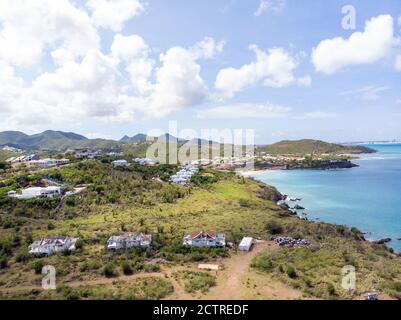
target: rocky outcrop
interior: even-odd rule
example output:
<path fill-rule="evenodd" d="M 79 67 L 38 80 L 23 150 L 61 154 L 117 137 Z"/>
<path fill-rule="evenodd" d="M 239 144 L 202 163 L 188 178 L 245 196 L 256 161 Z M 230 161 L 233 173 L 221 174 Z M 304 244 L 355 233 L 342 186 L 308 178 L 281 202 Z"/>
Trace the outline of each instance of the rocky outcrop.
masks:
<path fill-rule="evenodd" d="M 372 242 L 375 244 L 383 245 L 392 241 L 392 239 L 390 238 L 385 238 L 383 239 L 382 239 L 374 241 Z"/>

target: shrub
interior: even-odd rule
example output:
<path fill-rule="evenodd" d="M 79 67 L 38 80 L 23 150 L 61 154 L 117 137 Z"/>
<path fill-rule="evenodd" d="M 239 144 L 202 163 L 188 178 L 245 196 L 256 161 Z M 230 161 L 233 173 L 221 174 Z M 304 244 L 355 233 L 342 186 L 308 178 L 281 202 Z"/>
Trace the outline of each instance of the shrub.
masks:
<path fill-rule="evenodd" d="M 65 204 L 68 206 L 72 207 L 76 205 L 76 201 L 75 197 L 67 197 L 65 201 Z"/>
<path fill-rule="evenodd" d="M 111 263 L 109 263 L 105 265 L 102 271 L 102 272 L 104 276 L 109 278 L 111 277 L 115 277 L 116 275 L 115 269 L 115 265 Z"/>
<path fill-rule="evenodd" d="M 401 282 L 395 282 L 390 285 L 390 289 L 395 290 L 393 291 L 401 292 Z"/>
<path fill-rule="evenodd" d="M 84 245 L 84 242 L 80 239 L 78 240 L 77 241 L 75 245 L 76 249 L 79 250 L 83 249 Z"/>
<path fill-rule="evenodd" d="M 271 234 L 274 235 L 281 234 L 283 232 L 283 228 L 282 225 L 278 222 L 274 220 L 270 220 L 272 221 L 267 222 L 266 226 L 266 230 Z"/>
<path fill-rule="evenodd" d="M 273 264 L 270 257 L 269 257 L 262 255 L 263 256 L 256 257 L 253 261 L 251 266 L 254 268 L 256 268 L 262 271 L 268 272 L 272 271 L 273 267 Z"/>
<path fill-rule="evenodd" d="M 180 275 L 184 282 L 185 288 L 186 291 L 190 293 L 198 291 L 204 292 L 208 291 L 210 287 L 214 286 L 216 284 L 215 279 L 215 277 L 205 272 L 184 271 L 180 273 Z"/>
<path fill-rule="evenodd" d="M 144 266 L 144 271 L 147 272 L 159 272 L 161 270 L 160 265 L 156 264 L 149 264 Z"/>
<path fill-rule="evenodd" d="M 29 261 L 30 257 L 28 250 L 26 248 L 22 248 L 18 253 L 15 259 L 16 261 L 17 262 L 24 263 L 28 261 Z"/>
<path fill-rule="evenodd" d="M 53 223 L 49 222 L 47 226 L 48 231 L 49 230 L 51 230 L 55 229 L 55 225 Z"/>
<path fill-rule="evenodd" d="M 33 268 L 35 272 L 35 274 L 41 274 L 42 272 L 42 271 L 44 264 L 42 260 L 36 260 L 33 264 Z"/>
<path fill-rule="evenodd" d="M 124 261 L 121 263 L 121 267 L 123 271 L 124 275 L 131 275 L 133 274 L 133 270 L 131 265 L 128 261 Z"/>
<path fill-rule="evenodd" d="M 4 269 L 8 267 L 8 261 L 6 257 L 0 257 L 0 269 Z"/>
<path fill-rule="evenodd" d="M 330 296 L 332 296 L 336 295 L 336 290 L 333 284 L 332 283 L 328 283 L 327 286 L 327 291 Z"/>
<path fill-rule="evenodd" d="M 293 266 L 291 265 L 290 264 L 287 268 L 287 274 L 289 278 L 294 279 L 297 277 L 297 274 Z"/>
<path fill-rule="evenodd" d="M 239 202 L 240 206 L 246 208 L 250 208 L 252 206 L 249 200 L 244 199 L 240 199 Z"/>

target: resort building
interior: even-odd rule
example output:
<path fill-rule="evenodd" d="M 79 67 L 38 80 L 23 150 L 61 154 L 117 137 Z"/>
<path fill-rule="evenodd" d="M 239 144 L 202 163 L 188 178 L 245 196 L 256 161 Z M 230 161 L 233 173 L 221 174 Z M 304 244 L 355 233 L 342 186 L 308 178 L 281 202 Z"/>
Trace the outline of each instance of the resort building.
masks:
<path fill-rule="evenodd" d="M 195 247 L 225 247 L 226 245 L 225 234 L 213 232 L 206 232 L 200 231 L 202 232 L 195 232 L 184 236 L 183 241 L 183 245 Z"/>
<path fill-rule="evenodd" d="M 36 241 L 29 246 L 29 253 L 33 255 L 37 255 L 48 256 L 66 251 L 76 251 L 76 243 L 80 238 L 60 237 L 54 237 L 56 238 L 43 239 Z"/>
<path fill-rule="evenodd" d="M 34 160 L 27 162 L 27 166 L 31 167 L 35 166 L 42 167 L 48 167 L 57 166 L 69 163 L 70 160 L 68 159 L 53 159 L 47 158 L 49 159 Z"/>
<path fill-rule="evenodd" d="M 129 163 L 125 160 L 116 160 L 111 163 L 115 166 L 129 166 Z"/>
<path fill-rule="evenodd" d="M 190 180 L 193 175 L 199 172 L 199 169 L 190 164 L 183 167 L 183 168 L 174 175 L 171 176 L 170 179 L 173 183 L 183 185 L 183 186 L 187 184 Z"/>
<path fill-rule="evenodd" d="M 108 239 L 107 249 L 111 251 L 121 251 L 136 247 L 139 248 L 146 248 L 150 247 L 152 240 L 152 235 L 148 234 L 138 233 L 140 234 L 128 234 L 117 236 L 113 236 Z"/>
<path fill-rule="evenodd" d="M 13 190 L 8 192 L 8 196 L 11 197 L 21 199 L 45 198 L 51 198 L 62 195 L 62 188 L 57 186 L 50 186 L 48 187 L 33 187 L 27 188 L 22 190 L 20 194 Z"/>
<path fill-rule="evenodd" d="M 149 158 L 137 158 L 133 159 L 133 161 L 141 165 L 154 165 L 155 163 L 155 161 Z"/>

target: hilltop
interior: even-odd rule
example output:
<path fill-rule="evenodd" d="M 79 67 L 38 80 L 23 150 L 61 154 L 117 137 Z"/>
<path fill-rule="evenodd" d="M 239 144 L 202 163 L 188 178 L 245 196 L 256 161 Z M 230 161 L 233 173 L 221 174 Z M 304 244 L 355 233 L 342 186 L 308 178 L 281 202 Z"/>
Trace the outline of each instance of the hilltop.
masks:
<path fill-rule="evenodd" d="M 16 131 L 10 131 L 0 132 L 0 146 L 4 146 L 6 145 L 27 150 L 55 150 L 59 151 L 74 148 L 106 149 L 116 149 L 120 147 L 120 143 L 112 140 L 98 139 L 89 139 L 77 133 L 48 130 L 41 133 L 32 135 L 28 135 L 24 133 Z"/>
<path fill-rule="evenodd" d="M 283 141 L 267 146 L 257 147 L 256 152 L 265 152 L 271 154 L 293 155 L 298 154 L 350 154 L 373 153 L 377 151 L 373 149 L 363 146 L 348 146 L 337 144 L 330 143 L 318 140 L 305 139 L 303 140 L 298 140 L 294 141 L 288 140 Z"/>

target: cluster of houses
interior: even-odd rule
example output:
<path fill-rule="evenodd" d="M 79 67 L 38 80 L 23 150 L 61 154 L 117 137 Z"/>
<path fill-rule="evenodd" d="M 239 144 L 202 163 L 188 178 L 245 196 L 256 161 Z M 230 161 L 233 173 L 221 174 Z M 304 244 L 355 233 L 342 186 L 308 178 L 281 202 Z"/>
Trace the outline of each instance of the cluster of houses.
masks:
<path fill-rule="evenodd" d="M 13 147 L 8 146 L 4 146 L 3 148 L 2 146 L 2 150 L 13 152 L 18 153 L 24 152 L 22 151 L 24 150 Z"/>
<path fill-rule="evenodd" d="M 76 244 L 79 239 L 66 236 L 61 237 L 43 238 L 32 243 L 29 247 L 29 255 L 48 256 L 69 251 L 71 252 L 76 250 Z M 151 247 L 152 241 L 152 234 L 136 233 L 131 234 L 127 233 L 122 235 L 112 236 L 107 240 L 107 250 L 114 252 L 119 252 L 128 250 L 134 248 L 139 248 L 146 249 Z M 221 233 L 199 231 L 183 236 L 183 245 L 193 247 L 220 248 L 226 248 L 226 239 L 225 234 Z M 242 251 L 250 251 L 255 243 L 254 239 L 250 237 L 244 237 L 240 243 L 239 248 Z"/>
<path fill-rule="evenodd" d="M 105 152 L 101 150 L 91 151 L 92 150 L 80 149 L 81 150 L 77 149 L 73 150 L 67 150 L 66 153 L 74 153 L 75 158 L 80 159 L 86 159 L 93 160 L 100 157 L 105 156 L 109 156 L 113 157 L 122 156 L 122 152 L 115 152 L 113 151 L 109 152 Z"/>
<path fill-rule="evenodd" d="M 13 198 L 22 199 L 44 198 L 53 198 L 61 195 L 63 190 L 63 188 L 58 186 L 49 186 L 47 187 L 31 187 L 24 189 L 21 190 L 21 193 L 18 193 L 14 190 L 8 192 L 8 196 Z"/>
<path fill-rule="evenodd" d="M 175 174 L 170 177 L 170 179 L 173 183 L 181 185 L 186 185 L 190 180 L 193 175 L 199 172 L 199 169 L 196 167 L 190 164 L 189 164 L 187 165 L 186 165 L 179 171 Z"/>
<path fill-rule="evenodd" d="M 23 164 L 27 166 L 28 167 L 49 167 L 63 165 L 69 163 L 70 159 L 51 159 L 53 158 L 40 159 L 38 155 L 32 154 L 31 155 L 27 155 L 16 157 L 14 157 L 7 159 L 7 163 L 8 162 L 13 165 Z"/>
<path fill-rule="evenodd" d="M 134 162 L 139 164 L 142 165 L 154 165 L 155 163 L 156 162 L 152 159 L 148 158 L 137 158 L 133 159 Z"/>
<path fill-rule="evenodd" d="M 31 154 L 29 155 L 23 155 L 16 157 L 12 157 L 6 160 L 8 162 L 12 164 L 22 163 L 26 163 L 35 160 L 39 160 L 39 156 L 35 154 Z"/>
<path fill-rule="evenodd" d="M 76 251 L 76 244 L 79 238 L 64 237 L 55 237 L 53 238 L 43 239 L 33 242 L 29 247 L 29 254 L 33 255 L 44 256 L 49 256 L 54 254 L 61 253 L 67 251 Z"/>

